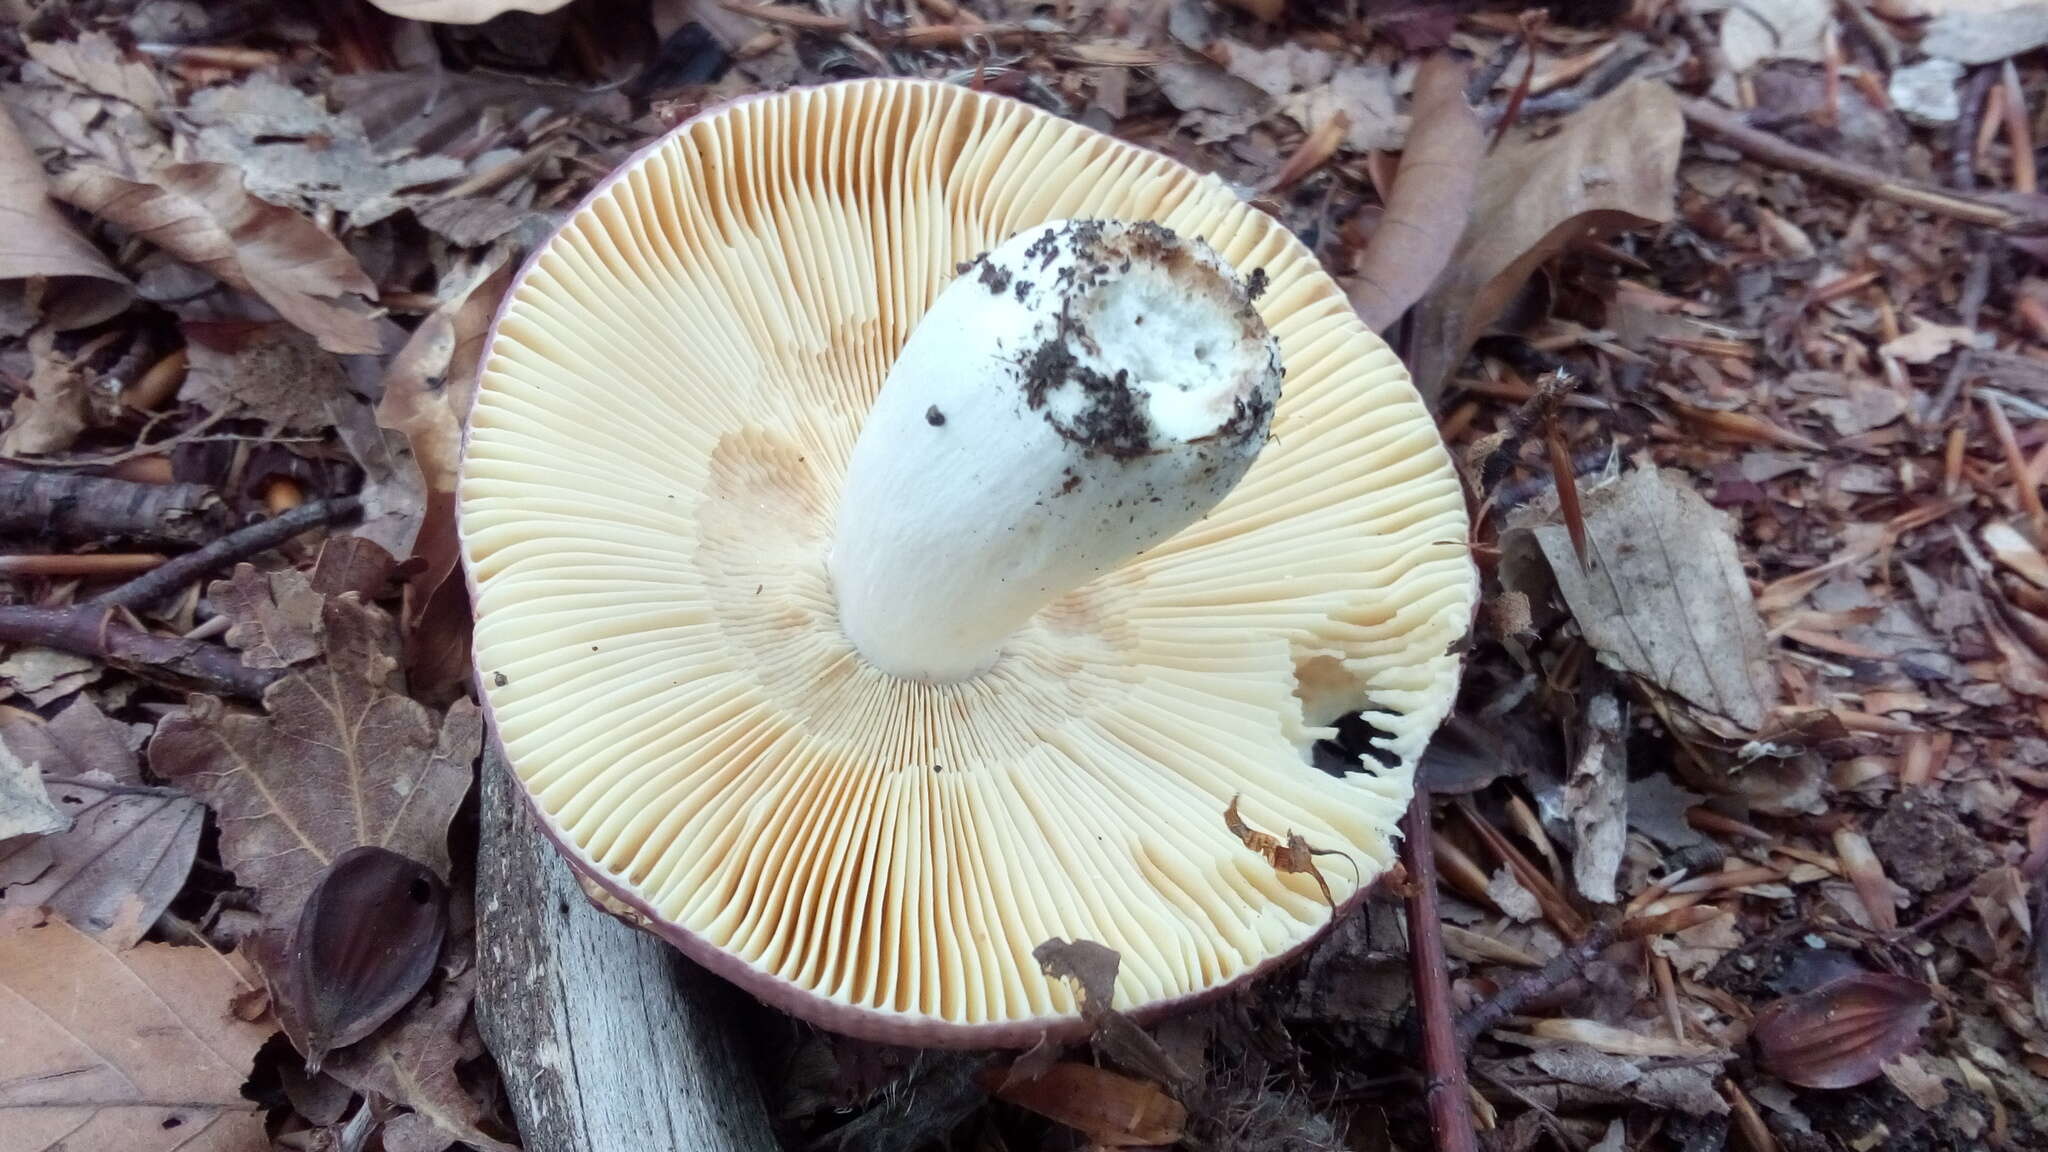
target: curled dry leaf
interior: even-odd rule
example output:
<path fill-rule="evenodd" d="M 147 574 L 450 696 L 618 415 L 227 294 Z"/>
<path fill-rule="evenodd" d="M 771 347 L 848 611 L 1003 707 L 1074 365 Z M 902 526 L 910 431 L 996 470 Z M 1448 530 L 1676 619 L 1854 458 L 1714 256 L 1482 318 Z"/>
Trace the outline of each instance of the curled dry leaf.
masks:
<path fill-rule="evenodd" d="M 131 295 L 129 283 L 92 244 L 75 232 L 47 194 L 42 166 L 4 108 L 0 106 L 0 282 L 45 278 L 54 282 L 42 298 L 42 309 L 53 327 L 62 331 L 98 323 L 125 309 Z"/>
<path fill-rule="evenodd" d="M 28 341 L 34 364 L 26 387 L 15 397 L 12 422 L 0 440 L 0 450 L 12 455 L 31 456 L 66 452 L 89 424 L 88 378 L 84 368 L 56 350 L 53 330 L 45 326 L 32 333 Z"/>
<path fill-rule="evenodd" d="M 273 1028 L 243 1021 L 229 1011 L 232 1000 L 253 985 L 235 958 L 204 948 L 147 943 L 119 952 L 51 916 L 30 911 L 0 911 L 0 1017 L 0 1143 L 11 1149 L 117 1149 L 126 1152 L 265 1152 L 270 1148 L 259 1105 L 240 1094 L 257 1051 Z"/>
<path fill-rule="evenodd" d="M 323 348 L 336 353 L 376 353 L 382 340 L 364 297 L 375 297 L 377 287 L 345 247 L 301 214 L 257 199 L 245 190 L 241 173 L 231 166 L 211 163 L 182 163 L 163 166 L 144 181 L 129 180 L 105 169 L 81 168 L 56 179 L 53 190 L 59 198 L 127 230 L 234 287 L 257 295 L 295 326 L 315 337 Z"/>
<path fill-rule="evenodd" d="M 1565 802 L 1573 834 L 1572 872 L 1579 892 L 1591 901 L 1613 904 L 1619 897 L 1616 885 L 1628 840 L 1627 811 L 1628 791 L 1627 714 L 1617 694 L 1604 691 L 1587 695 L 1582 712 L 1579 750 L 1566 783 Z"/>
<path fill-rule="evenodd" d="M 481 714 L 468 700 L 439 715 L 391 688 L 398 648 L 390 616 L 350 594 L 328 600 L 322 610 L 325 658 L 279 680 L 264 692 L 265 715 L 243 713 L 210 696 L 199 696 L 160 724 L 148 750 L 152 769 L 208 801 L 220 815 L 222 859 L 243 885 L 257 889 L 260 907 L 275 925 L 291 925 L 322 872 L 351 848 L 371 844 L 405 855 L 445 876 L 448 865 L 446 829 L 469 786 L 482 732 Z"/>
<path fill-rule="evenodd" d="M 0 847 L 17 838 L 35 837 L 64 830 L 68 825 L 68 818 L 51 800 L 35 766 L 21 759 L 5 746 L 0 744 Z"/>
<path fill-rule="evenodd" d="M 1523 572 L 1533 542 L 1589 644 L 1636 677 L 1752 732 L 1762 726 L 1775 699 L 1776 681 L 1768 662 L 1768 645 L 1735 544 L 1723 516 L 1693 490 L 1654 471 L 1636 471 L 1584 494 L 1589 558 L 1582 568 L 1566 527 L 1557 525 L 1512 530 L 1502 544 L 1514 563 L 1503 569 Z"/>
<path fill-rule="evenodd" d="M 1758 1017 L 1753 1034 L 1763 1066 L 1786 1081 L 1803 1087 L 1827 1089 L 1851 1088 L 1880 1076 L 1887 1062 L 1915 1048 L 1935 1006 L 1930 988 L 1920 982 L 1884 973 L 1862 973 L 1833 980 L 1811 991 L 1773 1002 Z"/>
<path fill-rule="evenodd" d="M 1071 981 L 1077 989 L 1081 1016 L 1092 1025 L 1091 1041 L 1100 1053 L 1120 1066 L 1165 1083 L 1180 1084 L 1188 1080 L 1188 1074 L 1149 1033 L 1111 1006 L 1121 959 L 1117 951 L 1090 939 L 1070 941 L 1054 937 L 1033 948 L 1033 955 L 1046 975 Z M 1031 1058 L 1011 1066 L 1011 1078 L 1036 1077 L 1059 1054 L 1055 1049 L 1034 1049 Z"/>
<path fill-rule="evenodd" d="M 1121 956 L 1113 949 L 1092 940 L 1078 939 L 1071 941 L 1056 937 L 1042 942 L 1033 949 L 1033 957 L 1046 975 L 1072 981 L 1078 992 L 1081 1015 L 1093 1021 L 1110 1009 Z"/>
<path fill-rule="evenodd" d="M 1503 313 L 1531 274 L 1543 263 L 1577 242 L 1670 220 L 1674 211 L 1675 175 L 1685 127 L 1677 96 L 1660 82 L 1640 81 L 1621 87 L 1566 119 L 1554 133 L 1513 135 L 1487 156 L 1476 174 L 1477 192 L 1470 221 L 1443 277 L 1418 305 L 1410 361 L 1418 387 L 1432 400 L 1475 341 Z"/>
<path fill-rule="evenodd" d="M 1583 1018 L 1556 1018 L 1536 1021 L 1529 1029 L 1530 1034 L 1542 1039 L 1580 1044 L 1597 1051 L 1620 1056 L 1651 1057 L 1698 1057 L 1712 1054 L 1716 1049 L 1668 1036 L 1654 1036 Z"/>
<path fill-rule="evenodd" d="M 358 1042 L 402 1010 L 424 986 L 435 968 L 446 926 L 446 887 L 429 868 L 403 856 L 372 845 L 348 850 L 327 870 L 306 900 L 290 944 L 279 1016 L 315 1072 L 328 1051 Z"/>
<path fill-rule="evenodd" d="M 229 579 L 214 581 L 208 587 L 208 597 L 219 612 L 231 622 L 224 638 L 229 645 L 241 651 L 244 665 L 261 668 L 285 668 L 320 655 L 320 621 L 326 597 L 315 591 L 305 574 L 291 568 L 265 574 L 246 563 L 238 565 Z"/>
<path fill-rule="evenodd" d="M 1186 1109 L 1155 1084 L 1082 1063 L 1067 1062 L 1054 1065 L 1036 1078 L 1006 1082 L 996 1069 L 988 1079 L 989 1088 L 1000 1098 L 1080 1132 L 1100 1146 L 1129 1147 L 1173 1144 L 1182 1137 L 1187 1117 Z"/>
<path fill-rule="evenodd" d="M 1368 245 L 1348 291 L 1354 307 L 1368 326 L 1379 332 L 1390 326 L 1429 290 L 1443 272 L 1463 234 L 1472 208 L 1474 182 L 1482 160 L 1484 135 L 1476 115 L 1464 96 L 1467 67 L 1457 58 L 1447 53 L 1432 56 L 1421 65 L 1414 82 L 1413 121 L 1385 212 Z"/>
<path fill-rule="evenodd" d="M 100 32 L 83 32 L 75 40 L 59 41 L 26 40 L 23 46 L 29 57 L 57 75 L 98 96 L 124 101 L 149 114 L 160 115 L 170 96 L 155 70 L 142 58 L 130 58 L 112 38 Z"/>
<path fill-rule="evenodd" d="M 1249 849 L 1265 858 L 1277 871 L 1290 874 L 1306 874 L 1315 880 L 1326 903 L 1334 907 L 1331 891 L 1313 858 L 1325 855 L 1344 856 L 1342 852 L 1313 848 L 1301 834 L 1288 830 L 1285 841 L 1271 834 L 1254 829 L 1245 823 L 1238 810 L 1239 797 L 1234 795 L 1224 814 L 1225 827 Z"/>

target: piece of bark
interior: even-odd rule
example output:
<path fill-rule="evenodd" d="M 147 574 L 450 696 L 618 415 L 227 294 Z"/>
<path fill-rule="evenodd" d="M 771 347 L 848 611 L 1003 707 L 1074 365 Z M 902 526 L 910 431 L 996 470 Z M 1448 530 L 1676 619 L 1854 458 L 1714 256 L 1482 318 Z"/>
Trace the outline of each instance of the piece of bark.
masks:
<path fill-rule="evenodd" d="M 546 839 L 491 740 L 487 742 L 482 775 L 482 825 L 477 898 L 481 987 L 476 1004 L 483 1036 L 501 1068 L 527 1152 L 643 1152 L 657 1147 L 697 1152 L 776 1152 L 766 1106 L 737 1042 L 739 1015 L 760 1009 L 741 992 L 688 962 L 670 946 L 600 911 L 588 901 L 569 866 Z"/>
<path fill-rule="evenodd" d="M 122 540 L 167 547 L 192 547 L 207 542 L 224 530 L 228 509 L 210 487 L 191 484 L 151 484 L 71 473 L 0 467 L 0 537 L 15 536 L 73 541 Z"/>

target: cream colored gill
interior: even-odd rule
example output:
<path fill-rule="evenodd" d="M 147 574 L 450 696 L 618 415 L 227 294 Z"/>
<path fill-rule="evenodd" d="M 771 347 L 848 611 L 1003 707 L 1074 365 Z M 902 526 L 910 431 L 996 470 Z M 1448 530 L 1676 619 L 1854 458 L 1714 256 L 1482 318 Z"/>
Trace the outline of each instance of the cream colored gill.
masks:
<path fill-rule="evenodd" d="M 747 101 L 704 116 L 643 155 L 572 218 L 513 291 L 487 357 L 460 492 L 463 549 L 477 589 L 477 665 L 510 763 L 585 865 L 668 920 L 768 978 L 846 1008 L 967 1025 L 1023 1022 L 1074 1011 L 1069 987 L 1041 974 L 1030 950 L 1050 937 L 1095 939 L 1122 954 L 1117 1004 L 1134 1007 L 1213 989 L 1309 938 L 1331 913 L 1312 877 L 1280 874 L 1224 828 L 1232 795 L 1254 828 L 1308 837 L 1338 902 L 1385 869 L 1417 756 L 1450 704 L 1475 591 L 1461 490 L 1431 419 L 1402 369 L 1300 242 L 1211 177 L 1018 103 L 927 82 L 862 81 Z M 1030 225 L 1062 217 L 1149 220 L 1204 238 L 1240 272 L 1266 275 L 1259 311 L 1280 342 L 1287 377 L 1268 446 L 1245 479 L 1206 519 L 1036 616 L 985 675 L 954 685 L 898 681 L 863 666 L 839 633 L 823 564 L 846 458 L 896 350 L 958 265 Z M 1391 765 L 1333 777 L 1309 765 L 1309 748 L 1344 711 L 1365 708 Z"/>

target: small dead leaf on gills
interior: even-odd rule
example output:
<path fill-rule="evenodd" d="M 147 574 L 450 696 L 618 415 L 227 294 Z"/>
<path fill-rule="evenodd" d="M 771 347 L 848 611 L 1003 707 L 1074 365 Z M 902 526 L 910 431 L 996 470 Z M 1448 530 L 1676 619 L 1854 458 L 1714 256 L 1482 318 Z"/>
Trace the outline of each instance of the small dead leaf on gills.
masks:
<path fill-rule="evenodd" d="M 435 968 L 446 926 L 446 888 L 427 866 L 378 846 L 361 846 L 340 855 L 316 885 L 303 907 L 289 950 L 289 1015 L 297 1018 L 309 1067 L 317 1069 L 326 1052 L 364 1039 L 413 1000 Z"/>
<path fill-rule="evenodd" d="M 1005 1084 L 1002 1067 L 991 1068 L 985 1081 L 997 1097 L 1080 1132 L 1099 1145 L 1109 1147 L 1135 1147 L 1172 1144 L 1183 1136 L 1187 1109 L 1157 1085 L 1083 1063 L 1065 1062 L 1054 1065 L 1036 1079 Z"/>
<path fill-rule="evenodd" d="M 1764 1067 L 1792 1084 L 1819 1089 L 1842 1089 L 1862 1084 L 1881 1076 L 1884 1063 L 1916 1047 L 1935 1006 L 1930 988 L 1917 981 L 1883 973 L 1861 973 L 1835 979 L 1813 990 L 1773 1002 L 1759 1016 L 1753 1034 Z"/>

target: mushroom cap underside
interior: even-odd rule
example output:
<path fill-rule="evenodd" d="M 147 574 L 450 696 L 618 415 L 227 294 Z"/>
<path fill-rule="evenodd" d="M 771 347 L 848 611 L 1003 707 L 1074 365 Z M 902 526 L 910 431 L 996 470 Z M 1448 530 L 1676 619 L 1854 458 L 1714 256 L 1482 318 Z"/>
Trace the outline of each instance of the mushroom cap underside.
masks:
<path fill-rule="evenodd" d="M 846 1032 L 915 1043 L 1022 1044 L 1078 1025 L 1075 990 L 1040 971 L 1032 947 L 1054 937 L 1098 940 L 1121 955 L 1115 1006 L 1149 1010 L 1229 985 L 1309 941 L 1339 906 L 1382 873 L 1423 745 L 1450 707 L 1476 590 L 1461 488 L 1431 417 L 1402 367 L 1298 239 L 1208 175 L 1015 101 L 931 82 L 869 79 L 751 99 L 706 113 L 650 146 L 604 182 L 528 265 L 503 305 L 483 363 L 458 500 L 464 561 L 475 598 L 478 678 L 508 762 L 571 860 L 700 960 L 776 1005 Z M 838 631 L 826 567 L 839 483 L 866 410 L 918 318 L 963 264 L 1021 230 L 1061 217 L 1149 220 L 1202 238 L 1262 291 L 1256 307 L 1280 343 L 1286 380 L 1267 446 L 1244 480 L 1207 518 L 1040 612 L 981 677 L 950 685 L 899 680 L 864 666 Z M 1225 825 L 1233 796 L 1250 828 L 1325 849 L 1317 876 L 1281 872 Z M 1381 734 L 1353 772 L 1318 769 L 1311 748 L 1354 710 Z"/>

